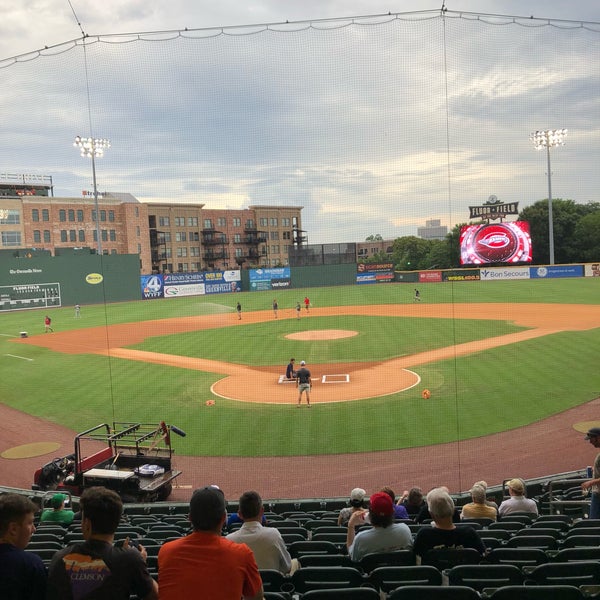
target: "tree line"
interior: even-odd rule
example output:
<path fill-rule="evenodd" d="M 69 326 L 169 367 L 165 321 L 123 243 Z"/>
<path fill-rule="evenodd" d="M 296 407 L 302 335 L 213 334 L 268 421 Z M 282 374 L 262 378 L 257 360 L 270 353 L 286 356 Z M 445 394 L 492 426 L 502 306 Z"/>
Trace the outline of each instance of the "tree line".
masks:
<path fill-rule="evenodd" d="M 590 262 L 600 260 L 600 203 L 577 204 L 573 200 L 553 199 L 552 204 L 555 256 L 555 264 L 564 264 Z M 461 227 L 475 223 L 456 224 L 443 240 L 428 240 L 413 236 L 400 237 L 394 240 L 391 253 L 381 252 L 361 262 L 369 263 L 393 262 L 396 270 L 404 271 L 453 268 L 460 267 L 460 255 L 459 242 Z M 529 222 L 532 245 L 532 264 L 549 264 L 549 232 L 548 203 L 547 198 L 525 208 L 518 214 L 518 220 Z M 366 241 L 381 240 L 381 236 L 377 234 L 368 237 Z"/>

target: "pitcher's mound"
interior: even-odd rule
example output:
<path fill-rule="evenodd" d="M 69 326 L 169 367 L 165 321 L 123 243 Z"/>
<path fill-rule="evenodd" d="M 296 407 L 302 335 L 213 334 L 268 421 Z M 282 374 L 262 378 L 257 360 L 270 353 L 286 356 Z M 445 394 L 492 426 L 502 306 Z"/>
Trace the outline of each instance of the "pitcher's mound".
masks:
<path fill-rule="evenodd" d="M 330 340 L 352 337 L 358 335 L 358 332 L 349 330 L 339 330 L 329 329 L 327 330 L 318 330 L 294 333 L 286 335 L 285 338 L 294 340 L 307 341 Z"/>

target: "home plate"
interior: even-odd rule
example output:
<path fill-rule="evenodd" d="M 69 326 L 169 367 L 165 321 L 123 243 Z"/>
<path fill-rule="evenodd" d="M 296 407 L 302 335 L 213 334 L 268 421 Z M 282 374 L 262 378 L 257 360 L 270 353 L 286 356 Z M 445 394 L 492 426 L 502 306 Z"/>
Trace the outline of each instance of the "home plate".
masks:
<path fill-rule="evenodd" d="M 350 383 L 350 378 L 349 374 L 328 374 L 322 376 L 321 383 L 325 384 L 334 383 Z"/>

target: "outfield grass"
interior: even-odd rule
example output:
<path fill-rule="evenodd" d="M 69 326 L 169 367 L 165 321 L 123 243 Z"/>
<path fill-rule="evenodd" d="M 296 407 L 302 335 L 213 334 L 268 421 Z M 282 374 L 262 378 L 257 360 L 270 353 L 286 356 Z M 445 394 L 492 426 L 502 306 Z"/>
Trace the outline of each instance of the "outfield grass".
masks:
<path fill-rule="evenodd" d="M 462 358 L 426 365 L 415 369 L 433 395 L 427 402 L 420 397 L 421 386 L 403 393 L 361 401 L 315 406 L 312 411 L 298 411 L 289 405 L 258 405 L 218 399 L 214 407 L 204 406 L 218 375 L 103 357 L 63 355 L 33 346 L 10 343 L 9 338 L 21 332 L 43 333 L 43 311 L 24 311 L 0 314 L 0 391 L 3 403 L 80 430 L 112 420 L 156 422 L 163 419 L 186 430 L 188 437 L 175 439 L 178 454 L 256 456 L 359 452 L 420 446 L 481 436 L 531 423 L 599 396 L 600 376 L 597 364 L 600 329 L 556 334 Z M 399 303 L 412 303 L 413 285 L 379 285 L 277 291 L 280 313 L 279 321 L 148 339 L 140 348 L 252 364 L 283 364 L 292 355 L 303 356 L 312 363 L 379 360 L 454 343 L 516 331 L 514 325 L 501 322 L 373 317 L 313 317 L 299 321 L 281 319 L 307 293 L 315 306 Z M 273 293 L 261 292 L 231 295 L 134 302 L 103 306 L 83 306 L 81 319 L 75 319 L 72 307 L 48 310 L 57 330 L 230 311 L 239 299 L 245 311 L 270 309 Z M 419 286 L 425 303 L 472 302 L 533 302 L 597 304 L 600 281 L 591 279 L 431 284 Z M 296 330 L 331 328 L 360 330 L 359 337 L 317 343 L 282 340 L 288 328 Z"/>

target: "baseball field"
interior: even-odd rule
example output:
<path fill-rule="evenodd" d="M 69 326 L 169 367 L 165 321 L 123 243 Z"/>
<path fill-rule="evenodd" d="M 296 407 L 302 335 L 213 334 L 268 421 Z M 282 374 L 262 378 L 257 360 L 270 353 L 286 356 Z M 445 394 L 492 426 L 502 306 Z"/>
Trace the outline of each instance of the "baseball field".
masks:
<path fill-rule="evenodd" d="M 455 490 L 468 489 L 475 477 L 496 484 L 505 476 L 532 477 L 584 467 L 593 457 L 577 430 L 599 417 L 600 280 L 588 279 L 450 283 L 421 285 L 421 302 L 414 302 L 412 285 L 394 284 L 277 291 L 278 318 L 270 308 L 275 294 L 264 292 L 158 300 L 82 307 L 79 319 L 71 307 L 0 314 L 1 395 L 7 432 L 0 449 L 50 437 L 54 425 L 61 440 L 102 422 L 135 421 L 154 423 L 164 420 L 185 430 L 188 436 L 174 440 L 186 487 L 217 481 L 234 494 L 248 487 L 259 487 L 266 497 L 302 497 L 345 496 L 353 486 L 449 484 Z M 313 377 L 312 406 L 297 408 L 295 384 L 279 382 L 290 357 L 306 361 Z M 31 482 L 31 464 L 0 458 L 5 485 Z M 308 294 L 312 305 L 297 318 L 294 306 Z M 44 314 L 51 316 L 54 332 L 44 333 Z M 35 457 L 34 464 L 42 464 L 53 456 Z M 238 300 L 242 306 L 241 320 L 234 309 Z M 69 453 L 69 446 L 54 453 Z"/>

